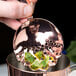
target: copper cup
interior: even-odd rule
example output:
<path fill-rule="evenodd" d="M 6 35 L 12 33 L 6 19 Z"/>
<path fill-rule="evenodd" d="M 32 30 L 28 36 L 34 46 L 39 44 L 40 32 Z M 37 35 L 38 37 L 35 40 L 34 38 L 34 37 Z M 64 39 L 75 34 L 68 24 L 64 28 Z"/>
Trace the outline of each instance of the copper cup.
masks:
<path fill-rule="evenodd" d="M 70 61 L 67 56 L 63 55 L 60 57 L 56 65 L 57 66 L 50 67 L 46 72 L 40 71 L 32 71 L 27 67 L 22 64 L 22 63 L 17 61 L 15 56 L 14 53 L 10 53 L 12 54 L 8 55 L 7 60 L 6 58 L 8 69 L 8 76 L 68 76 L 69 71 L 70 69 L 68 68 L 70 68 L 69 64 L 70 66 Z"/>

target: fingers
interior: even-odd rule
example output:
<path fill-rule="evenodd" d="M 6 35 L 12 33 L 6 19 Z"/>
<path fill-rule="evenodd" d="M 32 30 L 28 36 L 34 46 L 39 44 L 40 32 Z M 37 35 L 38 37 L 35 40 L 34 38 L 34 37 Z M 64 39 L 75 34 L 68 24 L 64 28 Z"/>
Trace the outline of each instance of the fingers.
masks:
<path fill-rule="evenodd" d="M 35 3 L 38 1 L 36 0 L 31 0 Z"/>
<path fill-rule="evenodd" d="M 16 1 L 0 1 L 0 9 L 1 13 L 0 11 L 0 17 L 4 17 L 8 18 L 17 19 L 27 17 L 32 15 L 33 11 L 32 7 L 31 6 L 24 3 L 23 3 Z"/>
<path fill-rule="evenodd" d="M 21 21 L 19 22 L 23 23 L 27 21 L 27 19 L 23 18 L 19 20 Z"/>
<path fill-rule="evenodd" d="M 37 0 L 28 0 L 28 1 L 31 1 L 35 3 L 37 2 Z M 17 0 L 7 0 L 7 1 L 17 1 Z M 18 0 L 19 2 L 20 0 Z M 21 0 L 21 1 L 23 1 Z M 27 1 L 25 0 L 25 1 Z"/>
<path fill-rule="evenodd" d="M 5 24 L 9 27 L 15 30 L 17 30 L 21 25 L 23 23 L 28 20 L 24 18 L 31 16 L 33 12 L 33 10 L 31 6 L 24 3 L 19 2 L 15 0 L 9 0 L 7 1 L 0 1 L 0 12 L 1 10 L 0 15 L 0 22 L 4 23 Z M 38 0 L 33 0 L 31 1 L 35 2 Z M 20 19 L 20 22 L 16 20 L 16 19 Z"/>
<path fill-rule="evenodd" d="M 36 0 L 30 0 L 34 3 L 36 3 L 38 1 Z"/>
<path fill-rule="evenodd" d="M 5 24 L 9 27 L 13 29 L 13 30 L 17 30 L 21 25 L 21 22 L 18 21 L 14 19 L 4 18 L 0 18 L 0 22 L 1 22 Z"/>

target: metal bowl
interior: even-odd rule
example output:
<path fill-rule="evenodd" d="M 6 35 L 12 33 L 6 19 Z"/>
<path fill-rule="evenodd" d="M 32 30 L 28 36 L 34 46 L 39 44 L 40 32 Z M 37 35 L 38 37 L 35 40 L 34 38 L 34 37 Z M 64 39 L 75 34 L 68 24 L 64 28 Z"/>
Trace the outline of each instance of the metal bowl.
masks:
<path fill-rule="evenodd" d="M 6 59 L 8 67 L 8 76 L 68 76 L 68 72 L 70 63 L 70 61 L 67 56 L 66 56 L 62 54 L 63 55 L 59 58 L 57 63 L 56 66 L 50 67 L 46 72 L 40 71 L 35 71 L 35 72 L 30 70 L 27 66 L 23 67 L 25 66 L 20 62 L 17 61 L 14 53 L 10 53 L 12 54 L 8 55 L 7 59 Z"/>

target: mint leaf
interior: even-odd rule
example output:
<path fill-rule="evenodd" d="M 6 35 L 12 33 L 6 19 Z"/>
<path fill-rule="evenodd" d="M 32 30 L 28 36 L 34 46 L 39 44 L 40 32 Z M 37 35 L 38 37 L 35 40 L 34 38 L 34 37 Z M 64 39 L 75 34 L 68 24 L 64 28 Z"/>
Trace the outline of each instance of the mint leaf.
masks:
<path fill-rule="evenodd" d="M 40 64 L 41 69 L 42 68 L 46 68 L 48 66 L 49 56 L 47 56 L 46 59 L 44 59 Z"/>
<path fill-rule="evenodd" d="M 25 55 L 25 61 L 26 61 L 32 64 L 34 62 L 35 58 L 31 53 L 26 52 Z"/>
<path fill-rule="evenodd" d="M 40 59 L 44 60 L 45 58 L 45 57 L 42 51 L 40 51 L 35 54 L 35 55 L 40 61 Z"/>
<path fill-rule="evenodd" d="M 71 41 L 71 42 L 68 48 L 67 47 L 67 52 L 69 52 L 74 48 L 76 48 L 76 41 Z"/>
<path fill-rule="evenodd" d="M 76 41 L 71 41 L 71 44 L 69 46 L 66 51 L 67 51 L 67 55 L 71 61 L 75 62 L 76 64 Z"/>
<path fill-rule="evenodd" d="M 40 64 L 39 61 L 35 60 L 33 64 L 31 65 L 31 69 L 35 70 L 39 68 Z"/>

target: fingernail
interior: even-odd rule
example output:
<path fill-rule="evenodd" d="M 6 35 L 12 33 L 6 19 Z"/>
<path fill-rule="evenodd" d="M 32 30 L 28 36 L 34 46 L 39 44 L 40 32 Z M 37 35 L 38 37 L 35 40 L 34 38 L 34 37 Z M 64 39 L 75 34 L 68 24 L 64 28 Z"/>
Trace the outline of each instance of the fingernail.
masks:
<path fill-rule="evenodd" d="M 27 5 L 28 6 L 24 7 L 24 16 L 27 17 L 31 15 L 32 14 L 32 10 L 31 6 Z"/>

